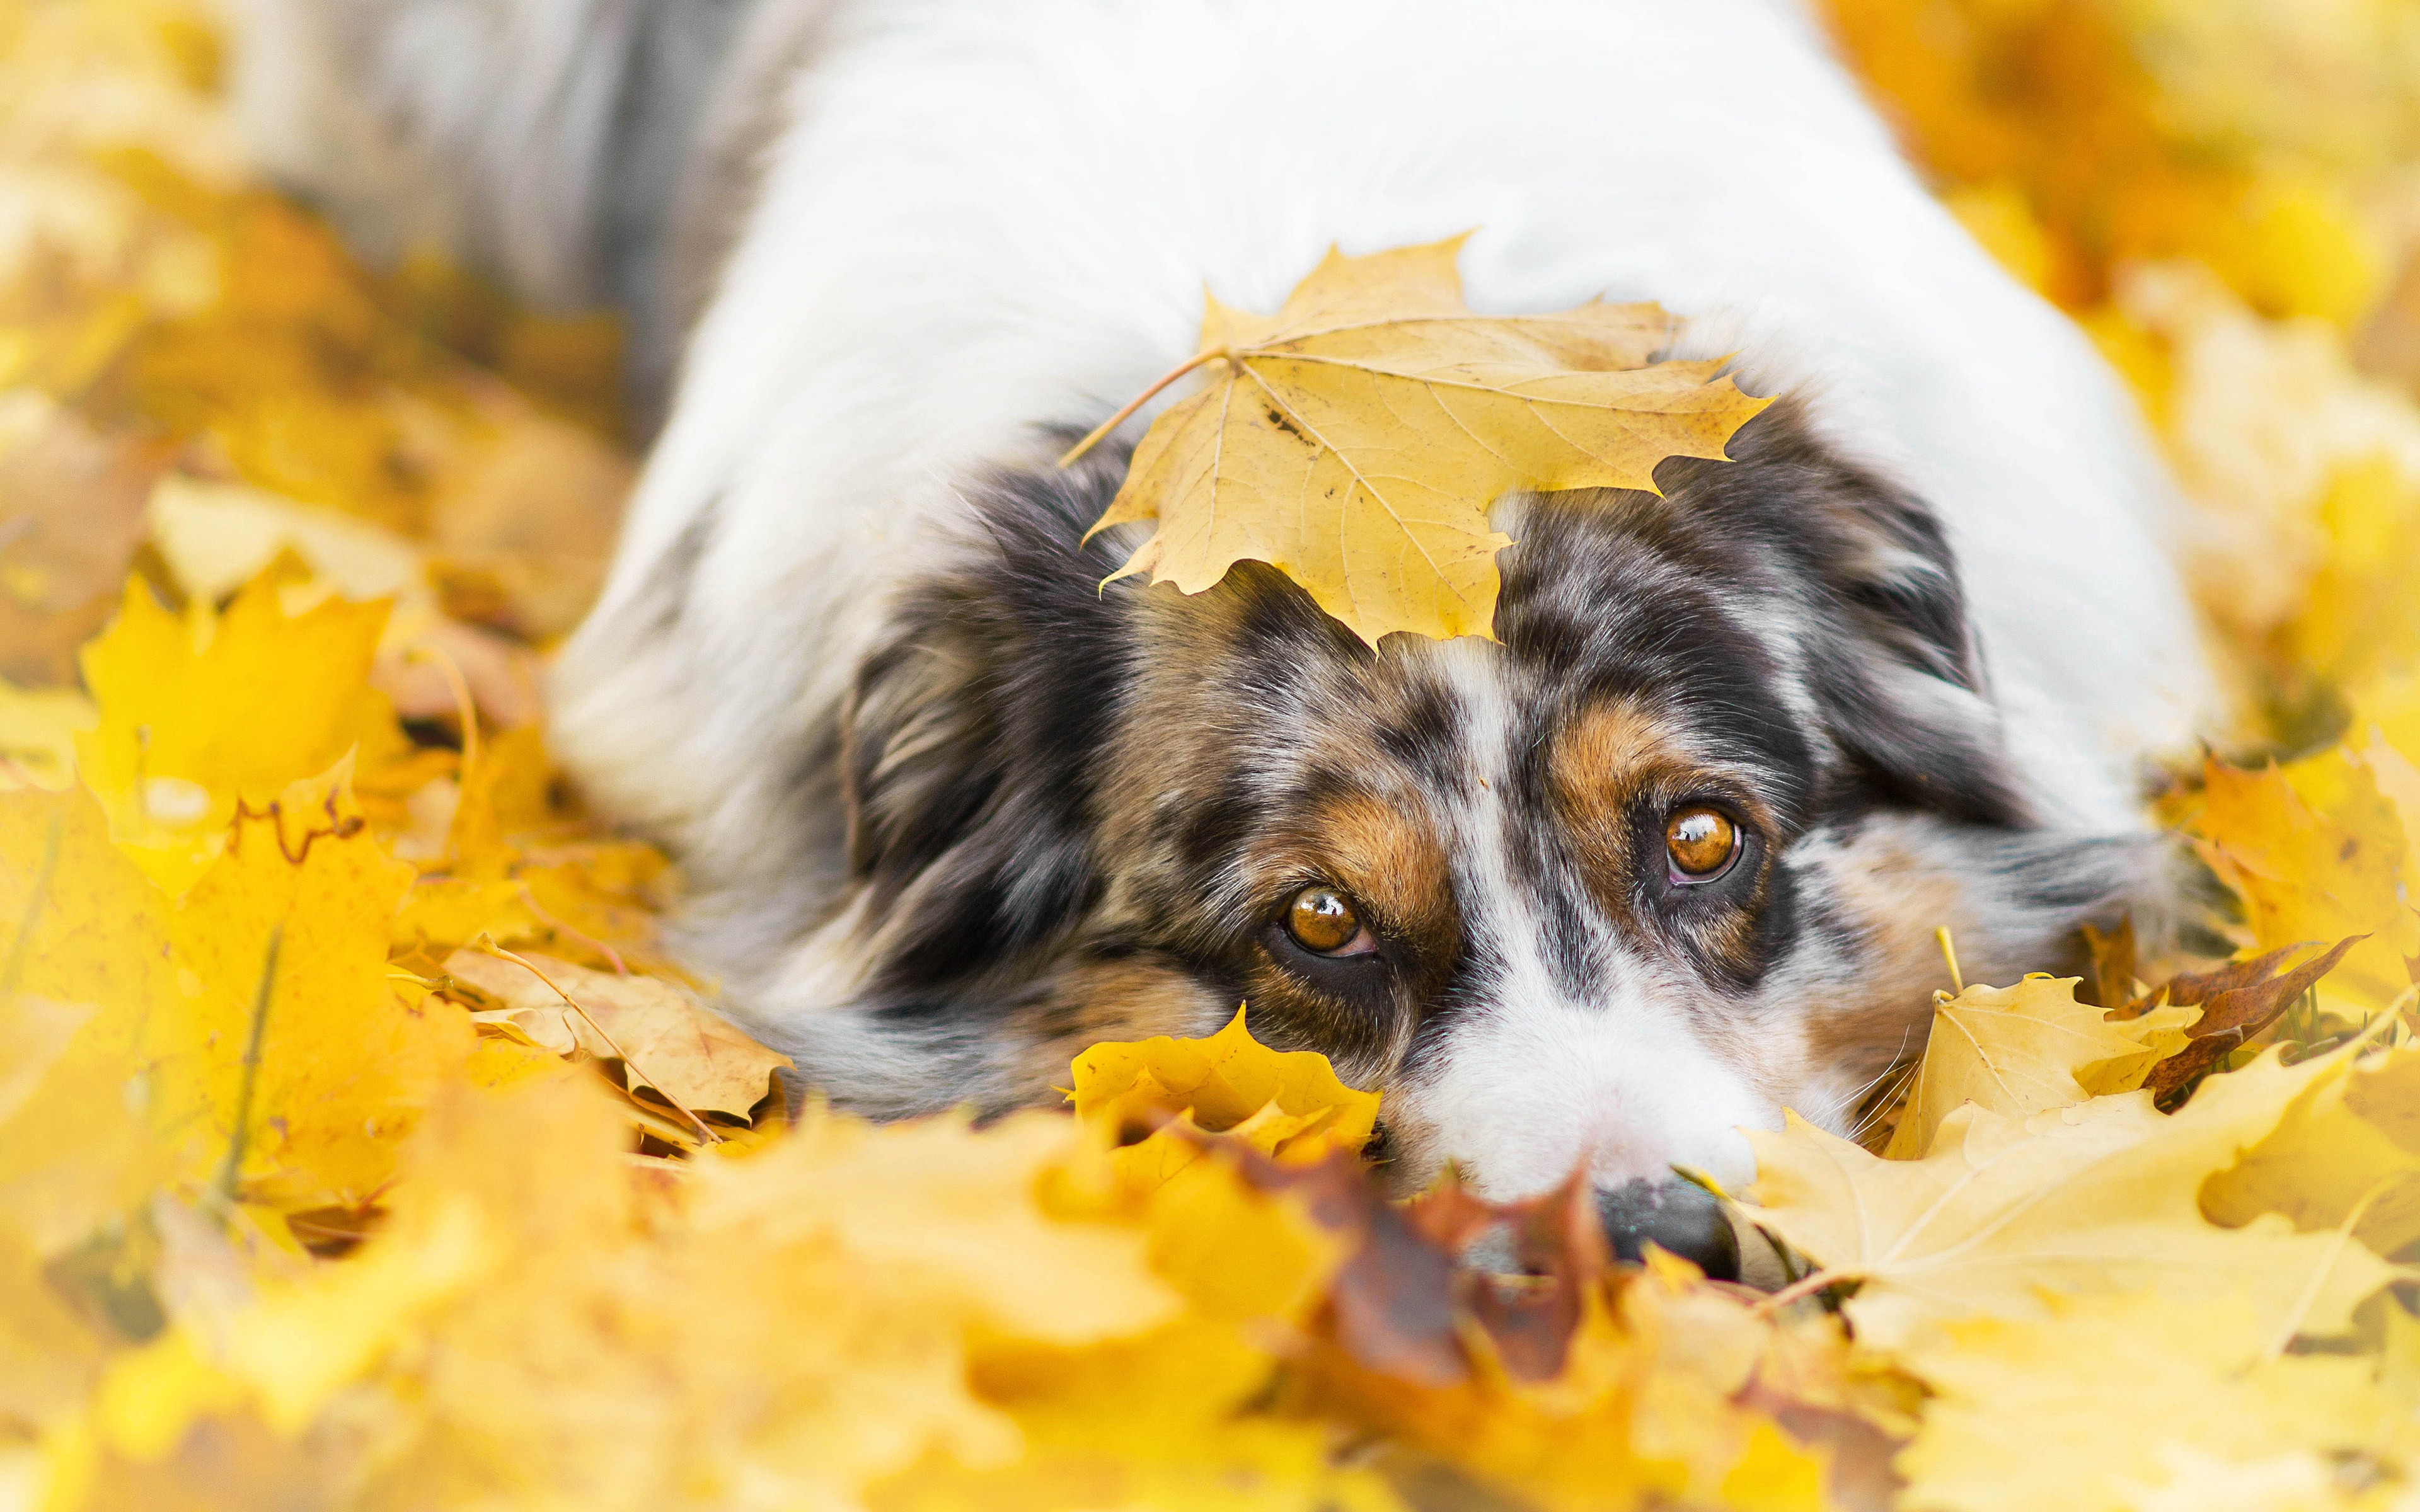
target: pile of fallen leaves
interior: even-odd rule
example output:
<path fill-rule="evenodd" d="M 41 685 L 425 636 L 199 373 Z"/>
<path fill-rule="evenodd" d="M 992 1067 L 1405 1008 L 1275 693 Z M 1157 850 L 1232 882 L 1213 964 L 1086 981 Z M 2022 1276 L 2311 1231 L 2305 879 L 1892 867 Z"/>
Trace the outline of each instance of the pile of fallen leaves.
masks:
<path fill-rule="evenodd" d="M 1755 1192 L 1730 1195 L 1785 1284 L 1770 1295 L 1707 1281 L 1685 1264 L 1609 1265 L 1584 1192 L 1496 1209 L 1448 1184 L 1404 1206 L 1364 1179 L 1376 1098 L 1249 1037 L 1098 1046 L 1071 1067 L 1074 1111 L 878 1128 L 812 1106 L 788 1117 L 779 1058 L 708 1011 L 712 986 L 687 977 L 656 939 L 676 881 L 661 856 L 597 825 L 550 777 L 533 669 L 577 614 L 605 556 L 628 467 L 613 438 L 611 326 L 508 310 L 473 282 L 425 265 L 368 272 L 307 215 L 261 192 L 232 147 L 215 94 L 218 41 L 182 0 L 0 0 L 0 1501 L 15 1506 L 2357 1508 L 2420 1504 L 2420 281 L 2394 271 L 2419 222 L 2407 162 L 2420 124 L 2420 13 L 2250 0 L 1839 0 L 1849 54 L 1866 69 L 1955 208 L 2023 275 L 2071 308 L 2134 379 L 2198 508 L 2197 578 L 2245 698 L 2236 758 L 2181 775 L 2164 801 L 2243 904 L 2239 957 L 2136 961 L 2124 933 L 2099 942 L 2090 983 L 2028 979 L 1945 996 L 1922 1063 L 1866 1147 L 1798 1124 L 1758 1138 Z M 1124 517 L 1159 519 L 1133 570 L 1214 579 L 1236 557 L 1318 546 L 1237 539 L 1212 504 L 1286 473 L 1270 461 L 1320 424 L 1258 437 L 1264 476 L 1220 472 L 1220 394 L 1324 403 L 1306 363 L 1351 356 L 1316 277 L 1275 317 L 1213 310 L 1201 363 L 1217 370 L 1138 459 Z M 1712 370 L 1647 364 L 1656 314 L 1618 308 L 1462 332 L 1500 386 L 1568 383 L 1698 417 L 1718 449 L 1751 405 Z M 1490 548 L 1483 520 L 1444 520 L 1462 563 L 1411 595 L 1357 597 L 1350 562 L 1293 563 L 1338 615 L 1374 636 L 1395 617 L 1484 626 Z M 1295 461 L 1381 544 L 1411 513 L 1381 487 L 1354 491 L 1350 436 Z M 1413 249 L 1388 308 L 1445 294 L 1436 249 Z M 1512 481 L 1547 486 L 1626 462 L 1618 446 Z"/>

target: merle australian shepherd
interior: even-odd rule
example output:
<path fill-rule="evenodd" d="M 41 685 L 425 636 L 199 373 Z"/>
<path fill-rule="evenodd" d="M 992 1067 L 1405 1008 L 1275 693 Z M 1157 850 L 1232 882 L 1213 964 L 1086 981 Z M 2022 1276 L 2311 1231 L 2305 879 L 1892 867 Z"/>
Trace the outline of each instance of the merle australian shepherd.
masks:
<path fill-rule="evenodd" d="M 2190 745 L 2213 695 L 2167 547 L 2175 503 L 2127 397 L 2079 332 L 1998 270 L 1927 194 L 1806 13 L 1772 0 L 247 0 L 237 99 L 261 158 L 377 257 L 429 239 L 540 301 L 620 303 L 638 335 L 632 384 L 658 434 L 603 598 L 560 658 L 552 737 L 595 801 L 673 849 L 691 883 L 682 939 L 742 1016 L 837 1104 L 881 1116 L 1053 1101 L 1071 1055 L 1094 1040 L 1209 1032 L 1248 1002 L 1252 1031 L 1384 1092 L 1382 1155 L 1407 1190 L 1450 1162 L 1487 1195 L 1519 1196 L 1587 1169 L 1615 1223 L 1726 1263 L 1659 1184 L 1677 1164 L 1742 1180 L 1751 1166 L 1741 1126 L 1775 1126 L 1785 1107 L 1841 1130 L 1883 1074 L 1920 1049 L 1947 925 L 1970 976 L 2000 980 L 2068 962 L 2079 922 L 2174 918 L 2175 867 L 2140 815 L 2147 760 Z M 1332 243 L 1360 254 L 1463 233 L 1470 303 L 1491 314 L 1652 299 L 1687 321 L 1672 356 L 1729 355 L 1745 390 L 1779 396 L 1716 461 L 1668 460 L 1659 486 L 1503 498 L 1497 639 L 1357 640 L 1278 572 L 1248 562 L 1202 594 L 1105 579 L 1138 542 L 1128 530 L 1078 544 L 1117 487 L 1140 425 L 1068 471 L 1053 455 L 1192 349 L 1205 286 L 1229 305 L 1269 311 Z"/>

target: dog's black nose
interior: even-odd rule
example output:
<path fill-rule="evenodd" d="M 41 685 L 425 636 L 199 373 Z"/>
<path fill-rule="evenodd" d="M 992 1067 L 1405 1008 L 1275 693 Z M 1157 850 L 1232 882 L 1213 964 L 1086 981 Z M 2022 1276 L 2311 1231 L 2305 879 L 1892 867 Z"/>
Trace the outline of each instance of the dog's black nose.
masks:
<path fill-rule="evenodd" d="M 1740 1269 L 1740 1254 L 1734 1230 L 1719 1201 L 1700 1186 L 1676 1179 L 1654 1182 L 1640 1179 L 1596 1194 L 1600 1217 L 1608 1241 L 1618 1259 L 1637 1260 L 1648 1242 L 1698 1265 L 1712 1279 L 1737 1280 Z"/>

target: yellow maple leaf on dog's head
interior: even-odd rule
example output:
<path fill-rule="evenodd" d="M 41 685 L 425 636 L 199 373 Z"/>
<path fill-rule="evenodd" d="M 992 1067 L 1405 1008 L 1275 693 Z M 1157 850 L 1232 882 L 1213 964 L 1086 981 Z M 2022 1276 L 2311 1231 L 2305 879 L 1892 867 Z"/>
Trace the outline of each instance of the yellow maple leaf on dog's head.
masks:
<path fill-rule="evenodd" d="M 1489 636 L 1499 580 L 1494 556 L 1512 540 L 1489 527 L 1488 510 L 1506 492 L 1606 486 L 1654 491 L 1653 468 L 1669 456 L 1722 457 L 1729 438 L 1765 405 L 1717 375 L 1722 360 L 1651 362 L 1676 328 L 1657 305 L 1592 303 L 1544 316 L 1482 317 L 1464 305 L 1455 263 L 1463 238 L 1355 258 L 1332 250 L 1272 317 L 1240 312 L 1208 300 L 1200 353 L 1164 380 L 1206 366 L 1213 380 L 1157 418 L 1135 452 L 1125 485 L 1094 530 L 1153 518 L 1159 527 L 1115 576 L 1145 574 L 1191 594 L 1213 587 L 1237 560 L 1265 561 L 1306 588 L 1324 609 L 1371 643 L 1399 629 L 1435 637 Z M 1133 410 L 1131 405 L 1067 455 L 1069 462 Z"/>

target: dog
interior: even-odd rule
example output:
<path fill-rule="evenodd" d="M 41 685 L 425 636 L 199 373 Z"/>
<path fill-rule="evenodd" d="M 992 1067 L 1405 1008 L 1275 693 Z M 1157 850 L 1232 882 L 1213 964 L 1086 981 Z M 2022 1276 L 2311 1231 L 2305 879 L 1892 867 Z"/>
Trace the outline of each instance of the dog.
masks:
<path fill-rule="evenodd" d="M 1382 1167 L 1406 1191 L 1449 1165 L 1491 1197 L 1537 1194 L 1585 1169 L 1616 1231 L 1729 1264 L 1669 1182 L 1677 1166 L 1738 1183 L 1754 1168 L 1741 1128 L 1777 1126 L 1784 1107 L 1842 1133 L 1923 1046 L 1946 926 L 1970 978 L 2003 980 L 2071 961 L 2078 924 L 2179 918 L 2180 869 L 2141 811 L 2149 764 L 2191 746 L 2217 702 L 2170 552 L 2180 510 L 2124 392 L 2074 327 L 2001 271 L 1925 191 L 1805 12 L 1769 0 L 249 0 L 238 100 L 260 158 L 377 255 L 429 239 L 541 301 L 619 301 L 634 323 L 636 405 L 662 418 L 607 588 L 555 671 L 551 735 L 587 794 L 676 854 L 692 886 L 679 937 L 745 1020 L 835 1103 L 880 1117 L 1052 1102 L 1072 1055 L 1097 1040 L 1208 1033 L 1247 1004 L 1250 1032 L 1383 1091 Z M 1492 639 L 1358 640 L 1275 569 L 1245 562 L 1202 594 L 1109 578 L 1140 539 L 1131 526 L 1087 543 L 1144 421 L 1069 470 L 1053 456 L 1191 350 L 1203 296 L 1269 311 L 1330 246 L 1363 254 L 1469 231 L 1460 266 L 1481 312 L 1534 314 L 1600 297 L 1660 302 L 1685 321 L 1668 356 L 1726 357 L 1744 390 L 1776 397 L 1716 460 L 1665 461 L 1654 492 L 1592 490 L 1493 500 L 1503 586 Z"/>

